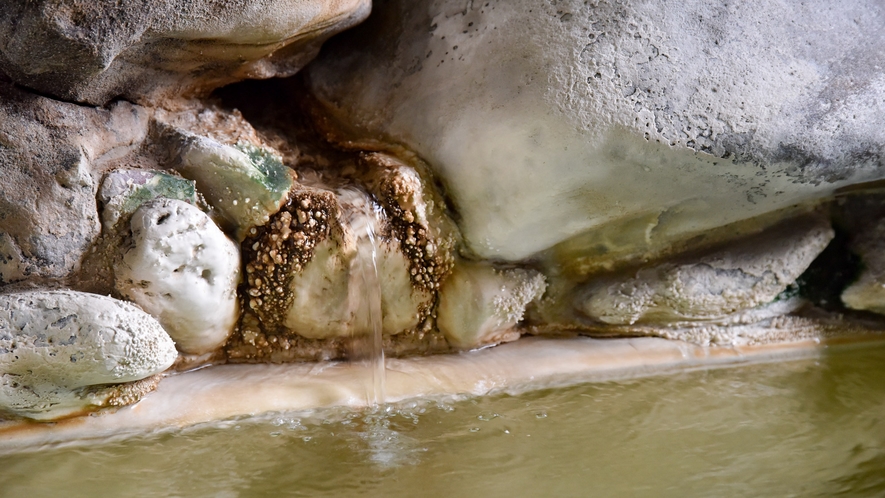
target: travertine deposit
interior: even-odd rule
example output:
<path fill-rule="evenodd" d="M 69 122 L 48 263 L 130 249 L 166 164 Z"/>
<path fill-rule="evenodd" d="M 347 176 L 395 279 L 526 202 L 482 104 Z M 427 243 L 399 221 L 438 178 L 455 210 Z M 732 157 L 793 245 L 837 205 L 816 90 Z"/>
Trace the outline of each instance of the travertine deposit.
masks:
<path fill-rule="evenodd" d="M 181 351 L 196 354 L 207 353 L 215 350 L 224 344 L 232 332 L 239 315 L 239 310 L 236 289 L 240 279 L 240 256 L 238 248 L 212 221 L 207 215 L 194 206 L 180 200 L 161 198 L 145 203 L 132 215 L 129 248 L 115 266 L 116 288 L 123 296 L 132 301 L 157 318 Z"/>
<path fill-rule="evenodd" d="M 104 296 L 68 291 L 35 291 L 0 296 L 0 409 L 16 415 L 40 419 L 49 419 L 78 413 L 110 404 L 128 395 L 133 403 L 143 394 L 152 390 L 150 383 L 127 387 L 117 385 L 148 378 L 166 370 L 176 358 L 176 351 L 172 341 L 158 322 L 136 307 Z"/>
<path fill-rule="evenodd" d="M 799 4 L 767 2 L 650 1 L 464 2 L 452 0 L 390 0 L 366 23 L 336 40 L 308 70 L 310 86 L 323 108 L 361 138 L 392 141 L 410 147 L 432 166 L 454 203 L 467 249 L 478 257 L 519 261 L 563 242 L 584 241 L 571 255 L 611 263 L 665 253 L 672 245 L 721 226 L 826 197 L 842 186 L 883 178 L 885 131 L 881 125 L 885 92 L 885 9 L 876 0 L 812 1 Z"/>
<path fill-rule="evenodd" d="M 571 333 L 607 337 L 649 335 L 707 345 L 761 344 L 814 339 L 816 323 L 842 320 L 874 328 L 885 324 L 885 261 L 882 257 L 885 205 L 878 190 L 885 174 L 885 8 L 874 0 L 714 3 L 698 0 L 509 1 L 395 0 L 376 2 L 372 16 L 368 0 L 155 1 L 11 0 L 0 13 L 0 409 L 14 416 L 47 419 L 136 401 L 153 388 L 170 364 L 178 371 L 220 363 L 270 363 L 357 358 L 361 336 L 391 356 L 457 352 L 518 340 L 521 336 Z M 235 83 L 241 80 L 291 76 L 311 60 L 328 37 L 368 18 L 365 24 L 331 42 L 307 71 L 291 79 Z"/>

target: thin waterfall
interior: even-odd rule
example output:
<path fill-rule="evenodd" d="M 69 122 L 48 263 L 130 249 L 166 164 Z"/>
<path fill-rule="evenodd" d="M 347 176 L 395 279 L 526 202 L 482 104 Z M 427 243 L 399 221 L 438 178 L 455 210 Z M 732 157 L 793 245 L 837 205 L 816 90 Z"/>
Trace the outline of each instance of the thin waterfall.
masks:
<path fill-rule="evenodd" d="M 385 403 L 385 365 L 382 336 L 381 286 L 378 271 L 378 253 L 379 241 L 377 229 L 378 222 L 383 216 L 383 211 L 370 200 L 366 194 L 355 190 L 349 189 L 341 195 L 352 201 L 348 219 L 357 247 L 356 255 L 352 263 L 352 276 L 350 282 L 349 295 L 354 318 L 352 356 L 354 360 L 365 360 L 369 366 L 371 383 L 367 391 L 367 400 L 370 405 L 377 406 Z"/>

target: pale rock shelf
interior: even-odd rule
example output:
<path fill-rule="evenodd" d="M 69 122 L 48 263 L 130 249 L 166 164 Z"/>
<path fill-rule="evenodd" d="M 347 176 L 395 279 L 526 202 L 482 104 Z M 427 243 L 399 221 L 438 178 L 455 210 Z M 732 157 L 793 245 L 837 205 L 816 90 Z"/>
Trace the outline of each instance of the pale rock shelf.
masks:
<path fill-rule="evenodd" d="M 595 281 L 588 286 L 581 310 L 588 316 L 609 324 L 662 323 L 698 320 L 721 320 L 729 315 L 771 303 L 802 274 L 833 238 L 834 234 L 829 221 L 819 216 L 796 219 L 773 227 L 755 237 L 750 237 L 688 261 L 670 262 L 640 269 L 628 277 Z"/>
<path fill-rule="evenodd" d="M 552 339 L 528 338 L 496 347 L 454 355 L 440 355 L 387 360 L 386 401 L 394 403 L 419 397 L 434 399 L 483 395 L 498 392 L 516 393 L 536 389 L 588 382 L 639 377 L 670 372 L 823 356 L 830 345 L 871 343 L 884 340 L 882 335 L 868 332 L 857 335 L 830 336 L 822 326 L 815 337 L 798 341 L 734 347 L 703 347 L 683 342 L 654 338 L 610 339 L 572 338 Z M 0 425 L 0 453 L 37 450 L 46 446 L 65 443 L 82 444 L 100 439 L 117 438 L 169 431 L 236 418 L 258 416 L 271 412 L 300 411 L 334 407 L 362 408 L 367 406 L 370 377 L 366 369 L 358 364 L 329 362 L 276 365 L 221 365 L 171 376 L 162 380 L 154 393 L 134 405 L 90 416 L 40 424 L 9 421 Z"/>

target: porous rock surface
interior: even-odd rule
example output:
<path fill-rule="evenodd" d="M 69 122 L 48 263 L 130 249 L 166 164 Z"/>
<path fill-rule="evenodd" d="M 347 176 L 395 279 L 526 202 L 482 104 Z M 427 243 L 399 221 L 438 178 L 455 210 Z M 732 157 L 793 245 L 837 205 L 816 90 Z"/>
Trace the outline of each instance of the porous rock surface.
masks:
<path fill-rule="evenodd" d="M 449 0 L 394 0 L 382 3 L 368 22 L 334 41 L 308 70 L 310 86 L 324 109 L 336 116 L 353 136 L 405 144 L 426 160 L 448 188 L 468 250 L 481 257 L 518 261 L 582 235 L 609 231 L 617 243 L 592 238 L 569 256 L 615 261 L 652 254 L 711 229 L 831 195 L 838 187 L 883 177 L 885 96 L 885 8 L 878 0 L 811 1 L 798 4 L 761 1 L 746 2 L 574 0 L 540 3 L 531 0 L 476 2 Z"/>
<path fill-rule="evenodd" d="M 103 296 L 71 291 L 34 291 L 0 295 L 0 409 L 22 416 L 39 419 L 56 418 L 107 404 L 110 398 L 117 398 L 125 389 L 107 384 L 119 384 L 148 378 L 167 369 L 177 356 L 173 342 L 157 321 L 131 304 Z M 133 395 L 140 391 L 137 387 L 128 394 Z"/>
<path fill-rule="evenodd" d="M 101 105 L 118 96 L 143 102 L 196 94 L 242 79 L 292 75 L 312 58 L 322 42 L 331 35 L 362 20 L 370 12 L 369 0 L 239 0 L 226 2 L 181 0 L 170 1 L 150 0 L 101 1 L 78 0 L 9 0 L 0 11 L 0 71 L 17 83 L 65 100 Z"/>
<path fill-rule="evenodd" d="M 0 285 L 27 279 L 63 279 L 78 269 L 84 254 L 97 239 L 101 230 L 97 210 L 95 192 L 98 186 L 100 172 L 120 157 L 135 150 L 147 134 L 150 111 L 123 101 L 104 109 L 73 105 L 25 92 L 7 83 L 0 82 L 0 170 L 3 176 L 0 182 Z"/>
<path fill-rule="evenodd" d="M 640 269 L 634 275 L 612 281 L 603 279 L 589 283 L 578 305 L 587 316 L 609 324 L 624 325 L 718 319 L 771 302 L 800 276 L 833 238 L 834 234 L 828 220 L 820 217 L 813 217 L 776 225 L 762 234 L 739 241 L 719 250 L 683 261 L 665 263 Z"/>
<path fill-rule="evenodd" d="M 461 349 L 472 349 L 518 339 L 521 333 L 513 328 L 523 317 L 527 305 L 543 296 L 546 286 L 544 276 L 536 271 L 516 268 L 497 269 L 487 264 L 461 261 L 455 265 L 451 276 L 445 281 L 440 292 L 440 302 L 438 314 L 438 326 L 452 346 Z"/>
<path fill-rule="evenodd" d="M 130 247 L 115 267 L 116 288 L 126 298 L 136 303 L 160 322 L 181 351 L 194 354 L 208 353 L 222 346 L 230 335 L 239 316 L 239 309 L 236 289 L 240 279 L 240 254 L 237 246 L 197 207 L 180 200 L 161 198 L 143 204 L 132 216 Z"/>

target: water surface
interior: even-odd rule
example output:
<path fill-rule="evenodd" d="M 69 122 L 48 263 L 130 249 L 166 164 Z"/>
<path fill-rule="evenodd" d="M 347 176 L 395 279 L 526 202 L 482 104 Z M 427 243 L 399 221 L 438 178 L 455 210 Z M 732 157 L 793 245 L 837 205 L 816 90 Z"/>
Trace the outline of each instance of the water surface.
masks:
<path fill-rule="evenodd" d="M 273 496 L 429 496 L 835 496 L 885 496 L 885 345 L 868 345 L 832 351 L 817 359 L 681 373 L 650 378 L 579 385 L 512 396 L 507 394 L 453 401 L 422 401 L 390 408 L 388 413 L 329 410 L 319 412 L 277 414 L 177 432 L 85 445 L 51 448 L 0 457 L 0 496 L 207 496 L 230 497 Z"/>

